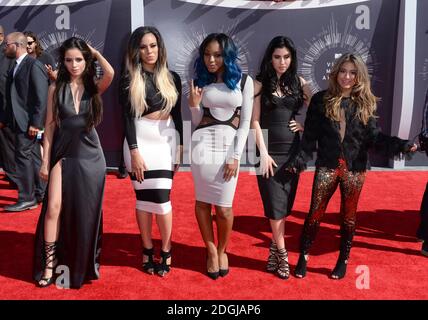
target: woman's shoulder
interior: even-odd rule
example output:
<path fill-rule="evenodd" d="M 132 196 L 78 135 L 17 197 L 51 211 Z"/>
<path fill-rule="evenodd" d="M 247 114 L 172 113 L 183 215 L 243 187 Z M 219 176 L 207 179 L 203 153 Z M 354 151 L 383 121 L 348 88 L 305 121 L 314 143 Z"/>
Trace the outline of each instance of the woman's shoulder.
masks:
<path fill-rule="evenodd" d="M 53 94 L 56 88 L 56 84 L 57 83 L 53 82 L 49 85 L 48 90 L 48 94 Z"/>
<path fill-rule="evenodd" d="M 177 72 L 170 70 L 169 71 L 171 74 L 173 78 L 173 80 L 176 86 L 181 86 L 181 78 Z"/>
<path fill-rule="evenodd" d="M 241 83 L 241 87 L 245 88 L 247 85 L 252 87 L 253 85 L 253 81 L 252 77 L 248 74 L 246 73 L 242 73 L 241 76 L 240 83 Z M 242 82 L 243 82 L 245 83 L 242 84 Z"/>
<path fill-rule="evenodd" d="M 263 86 L 261 82 L 259 80 L 255 79 L 253 81 L 255 90 L 258 91 L 260 91 L 261 90 Z"/>
<path fill-rule="evenodd" d="M 178 73 L 172 70 L 169 70 L 169 71 L 173 77 L 175 81 L 177 81 L 175 80 L 181 81 L 181 78 Z"/>
<path fill-rule="evenodd" d="M 313 95 L 310 101 L 309 109 L 318 114 L 324 114 L 325 108 L 325 102 L 324 98 L 326 93 L 326 90 L 325 90 L 317 92 Z"/>
<path fill-rule="evenodd" d="M 323 90 L 316 93 L 312 96 L 312 100 L 311 101 L 316 104 L 323 104 L 325 95 L 326 95 L 327 90 Z"/>

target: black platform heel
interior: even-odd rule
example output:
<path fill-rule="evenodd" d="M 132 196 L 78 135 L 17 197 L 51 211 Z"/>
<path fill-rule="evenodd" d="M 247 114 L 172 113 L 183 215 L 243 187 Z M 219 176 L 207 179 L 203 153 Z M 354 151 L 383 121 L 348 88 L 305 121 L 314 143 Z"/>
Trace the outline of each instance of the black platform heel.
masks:
<path fill-rule="evenodd" d="M 335 267 L 332 272 L 330 278 L 338 280 L 344 278 L 346 274 L 348 260 L 342 259 L 339 258 Z"/>
<path fill-rule="evenodd" d="M 57 242 L 48 242 L 44 241 L 44 245 L 45 265 L 45 270 L 52 270 L 52 274 L 51 277 L 43 277 L 39 280 L 37 284 L 39 288 L 44 288 L 49 286 L 55 282 L 55 274 L 54 270 L 56 267 L 58 263 L 56 256 Z"/>
<path fill-rule="evenodd" d="M 306 276 L 307 268 L 307 261 L 304 254 L 300 254 L 298 262 L 294 272 L 294 275 L 298 278 L 303 278 Z"/>
<path fill-rule="evenodd" d="M 341 236 L 340 251 L 337 263 L 330 276 L 330 278 L 338 280 L 344 278 L 346 274 L 348 261 L 349 259 L 350 251 L 352 247 L 352 242 L 355 231 L 355 227 L 353 226 L 350 227 L 342 224 L 341 229 Z"/>
<path fill-rule="evenodd" d="M 151 275 L 153 275 L 155 271 L 155 265 L 153 257 L 154 255 L 154 248 L 149 249 L 145 248 L 143 250 L 143 270 L 147 273 Z"/>
<path fill-rule="evenodd" d="M 171 250 L 167 252 L 161 250 L 160 254 L 161 258 L 161 260 L 158 266 L 157 273 L 159 276 L 163 277 L 170 272 L 171 260 Z"/>

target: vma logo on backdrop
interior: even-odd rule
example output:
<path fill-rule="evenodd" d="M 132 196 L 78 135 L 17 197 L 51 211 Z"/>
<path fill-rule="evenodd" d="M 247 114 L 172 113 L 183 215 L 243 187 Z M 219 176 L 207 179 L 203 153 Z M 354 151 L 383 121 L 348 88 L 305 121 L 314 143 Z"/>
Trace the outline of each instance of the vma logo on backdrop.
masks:
<path fill-rule="evenodd" d="M 38 35 L 40 43 L 44 51 L 48 52 L 54 57 L 55 61 L 58 61 L 59 55 L 58 49 L 62 44 L 66 40 L 71 37 L 75 37 L 79 38 L 83 40 L 90 45 L 101 52 L 104 46 L 104 42 L 94 43 L 93 36 L 96 30 L 95 29 L 86 33 L 79 33 L 76 26 L 72 30 L 66 30 L 51 32 L 43 32 Z M 102 70 L 96 62 L 96 70 L 97 76 L 101 76 Z"/>
<path fill-rule="evenodd" d="M 330 72 L 335 60 L 345 53 L 352 52 L 360 55 L 367 65 L 372 81 L 376 81 L 375 76 L 375 69 L 377 65 L 375 57 L 375 53 L 370 51 L 370 43 L 358 37 L 352 30 L 350 16 L 346 19 L 346 24 L 343 30 L 339 30 L 338 24 L 332 15 L 329 25 L 321 32 L 309 40 L 305 40 L 309 45 L 305 48 L 299 48 L 299 74 L 308 82 L 313 93 L 317 92 L 328 87 L 328 79 Z"/>
<path fill-rule="evenodd" d="M 71 37 L 76 37 L 81 39 L 96 49 L 102 52 L 102 48 L 104 47 L 104 42 L 94 43 L 93 37 L 96 31 L 96 28 L 90 31 L 85 33 L 79 32 L 76 26 L 71 27 L 71 16 L 69 7 L 65 5 L 60 5 L 55 8 L 56 19 L 55 22 L 55 27 L 56 31 L 52 32 L 43 32 L 38 35 L 41 47 L 43 48 L 43 50 L 49 53 L 54 57 L 55 61 L 58 61 L 58 55 L 59 57 L 58 49 L 62 44 L 65 40 Z M 97 66 L 97 74 L 101 73 L 101 69 Z"/>
<path fill-rule="evenodd" d="M 102 42 L 98 43 L 94 43 L 93 36 L 96 30 L 94 29 L 91 31 L 84 33 L 79 33 L 77 27 L 73 27 L 72 29 L 68 30 L 64 30 L 52 32 L 43 32 L 39 34 L 40 43 L 43 49 L 51 54 L 56 58 L 59 56 L 57 50 L 62 44 L 65 40 L 71 37 L 76 37 L 81 39 L 92 46 L 96 49 L 101 51 L 103 47 L 104 43 Z"/>

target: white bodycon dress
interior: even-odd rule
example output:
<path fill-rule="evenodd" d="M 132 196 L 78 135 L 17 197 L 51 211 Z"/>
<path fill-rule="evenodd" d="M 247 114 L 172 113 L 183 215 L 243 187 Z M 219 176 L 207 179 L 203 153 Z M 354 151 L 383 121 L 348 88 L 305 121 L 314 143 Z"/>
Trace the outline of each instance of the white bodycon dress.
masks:
<path fill-rule="evenodd" d="M 194 182 L 196 200 L 224 207 L 232 207 L 237 182 L 237 178 L 233 177 L 227 183 L 223 177 L 225 162 L 235 159 L 240 160 L 248 135 L 251 121 L 254 91 L 252 79 L 247 75 L 242 93 L 240 81 L 235 90 L 229 89 L 225 83 L 213 83 L 204 87 L 201 105 L 191 109 L 193 123 L 197 126 L 192 135 L 191 162 L 191 169 Z"/>

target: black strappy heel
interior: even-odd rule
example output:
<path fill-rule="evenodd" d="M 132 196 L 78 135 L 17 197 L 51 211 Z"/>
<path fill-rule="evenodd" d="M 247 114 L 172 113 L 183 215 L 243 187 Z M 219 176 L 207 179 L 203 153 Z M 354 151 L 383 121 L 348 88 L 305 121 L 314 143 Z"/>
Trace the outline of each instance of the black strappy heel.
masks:
<path fill-rule="evenodd" d="M 143 269 L 147 274 L 153 275 L 155 271 L 155 263 L 153 258 L 154 254 L 154 248 L 149 249 L 145 248 L 143 250 Z M 147 257 L 147 260 L 144 258 Z M 144 259 L 145 260 L 147 261 L 144 262 Z"/>
<path fill-rule="evenodd" d="M 161 260 L 158 266 L 157 274 L 162 277 L 163 277 L 170 272 L 171 260 L 171 249 L 167 252 L 161 250 L 160 254 L 161 258 Z"/>
<path fill-rule="evenodd" d="M 56 267 L 58 263 L 56 256 L 57 242 L 50 242 L 44 241 L 44 245 L 45 265 L 45 270 L 52 270 L 52 274 L 51 277 L 42 277 L 38 282 L 38 287 L 43 288 L 47 287 L 54 283 L 55 281 L 55 274 L 54 270 Z"/>
<path fill-rule="evenodd" d="M 277 251 L 278 251 L 276 243 L 273 240 L 270 245 L 269 252 L 268 260 L 267 262 L 266 271 L 270 273 L 274 273 L 277 271 L 278 267 Z"/>
<path fill-rule="evenodd" d="M 278 262 L 278 267 L 276 271 L 276 275 L 280 278 L 285 280 L 289 278 L 290 273 L 290 269 L 288 261 L 288 254 L 287 250 L 284 248 L 282 249 L 278 249 L 276 254 Z"/>

